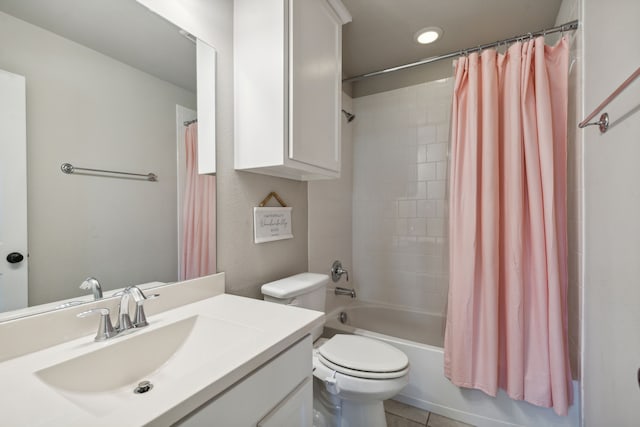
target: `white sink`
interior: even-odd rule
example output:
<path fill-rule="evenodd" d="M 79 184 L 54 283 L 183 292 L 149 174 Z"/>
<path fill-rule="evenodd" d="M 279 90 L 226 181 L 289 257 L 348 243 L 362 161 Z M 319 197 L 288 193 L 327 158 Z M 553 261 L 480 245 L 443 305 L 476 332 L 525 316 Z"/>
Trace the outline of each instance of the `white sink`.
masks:
<path fill-rule="evenodd" d="M 134 399 L 143 399 L 159 389 L 171 387 L 172 382 L 180 379 L 206 364 L 229 355 L 236 347 L 256 338 L 258 331 L 249 327 L 202 315 L 196 315 L 154 329 L 137 331 L 127 336 L 95 344 L 101 347 L 96 350 L 40 370 L 34 373 L 39 379 L 76 405 L 96 415 L 102 415 L 110 412 L 120 404 L 129 403 Z M 153 388 L 144 394 L 135 394 L 134 389 L 139 382 L 147 380 L 153 384 Z"/>

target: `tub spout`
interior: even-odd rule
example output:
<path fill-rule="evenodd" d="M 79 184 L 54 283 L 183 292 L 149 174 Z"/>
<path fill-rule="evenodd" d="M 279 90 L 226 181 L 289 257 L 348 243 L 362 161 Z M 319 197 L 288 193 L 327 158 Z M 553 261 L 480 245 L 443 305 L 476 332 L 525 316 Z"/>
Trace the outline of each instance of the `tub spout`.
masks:
<path fill-rule="evenodd" d="M 351 297 L 352 298 L 356 298 L 356 293 L 355 289 L 351 289 L 342 287 L 336 287 L 335 290 L 335 295 L 347 295 Z"/>

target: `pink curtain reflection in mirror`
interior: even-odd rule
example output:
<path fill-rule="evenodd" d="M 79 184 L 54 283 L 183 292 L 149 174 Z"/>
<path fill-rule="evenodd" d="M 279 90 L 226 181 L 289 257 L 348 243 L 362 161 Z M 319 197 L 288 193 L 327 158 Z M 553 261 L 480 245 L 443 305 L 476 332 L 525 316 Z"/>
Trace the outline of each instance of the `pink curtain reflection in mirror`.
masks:
<path fill-rule="evenodd" d="M 192 123 L 187 126 L 185 134 L 186 162 L 186 180 L 183 211 L 183 241 L 181 258 L 180 281 L 215 273 L 216 269 L 216 176 L 198 175 L 197 146 L 197 123 Z"/>

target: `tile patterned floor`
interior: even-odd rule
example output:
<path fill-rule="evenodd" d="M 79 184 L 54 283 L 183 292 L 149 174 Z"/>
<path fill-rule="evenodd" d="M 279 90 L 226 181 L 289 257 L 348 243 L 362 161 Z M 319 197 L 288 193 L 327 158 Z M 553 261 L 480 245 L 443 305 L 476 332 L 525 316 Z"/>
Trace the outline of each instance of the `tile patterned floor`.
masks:
<path fill-rule="evenodd" d="M 384 402 L 385 412 L 388 427 L 474 427 L 464 423 L 448 418 L 393 400 L 388 400 Z"/>

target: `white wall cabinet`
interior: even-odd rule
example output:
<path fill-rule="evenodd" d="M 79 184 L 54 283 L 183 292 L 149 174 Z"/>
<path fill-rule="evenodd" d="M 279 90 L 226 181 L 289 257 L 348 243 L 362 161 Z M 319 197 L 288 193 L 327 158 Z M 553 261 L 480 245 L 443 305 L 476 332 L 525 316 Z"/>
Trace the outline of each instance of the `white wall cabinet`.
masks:
<path fill-rule="evenodd" d="M 308 335 L 306 337 L 283 352 L 251 374 L 210 401 L 176 424 L 183 427 L 202 427 L 209 426 L 244 427 L 254 426 L 263 427 L 311 427 L 313 414 L 312 387 L 312 338 Z"/>
<path fill-rule="evenodd" d="M 234 4 L 235 132 L 235 169 L 300 180 L 308 180 L 337 177 L 340 173 L 341 63 L 342 25 L 352 19 L 340 0 L 236 0 Z"/>

